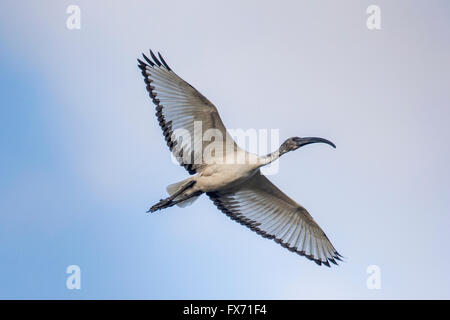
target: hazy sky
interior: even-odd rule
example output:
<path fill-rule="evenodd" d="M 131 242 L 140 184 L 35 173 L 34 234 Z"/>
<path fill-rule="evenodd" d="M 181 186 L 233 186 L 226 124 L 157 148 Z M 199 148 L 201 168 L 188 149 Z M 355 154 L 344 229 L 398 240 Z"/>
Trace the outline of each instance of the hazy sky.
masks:
<path fill-rule="evenodd" d="M 0 181 L 0 298 L 245 298 L 252 299 L 369 298 L 450 298 L 449 256 L 450 194 L 450 87 L 450 5 L 448 1 L 278 1 L 190 1 L 71 1 L 2 2 L 0 25 L 1 168 Z M 346 260 L 340 267 L 322 268 L 235 223 L 218 211 L 206 197 L 183 209 L 175 207 L 149 217 L 144 211 L 165 195 L 165 186 L 188 177 L 184 169 L 173 164 L 154 115 L 154 110 L 135 59 L 150 48 L 160 51 L 174 70 L 217 105 L 224 123 L 230 128 L 279 129 L 282 140 L 292 136 L 320 136 L 336 142 L 337 150 L 322 146 L 306 147 L 281 158 L 279 173 L 269 178 L 313 215 Z M 370 31 L 366 26 L 366 8 L 373 3 L 381 7 L 381 30 Z M 81 7 L 81 30 L 66 29 L 66 8 L 73 3 Z M 81 290 L 66 289 L 66 267 L 75 264 L 81 267 Z M 368 290 L 366 267 L 377 264 L 381 271 L 381 290 Z"/>

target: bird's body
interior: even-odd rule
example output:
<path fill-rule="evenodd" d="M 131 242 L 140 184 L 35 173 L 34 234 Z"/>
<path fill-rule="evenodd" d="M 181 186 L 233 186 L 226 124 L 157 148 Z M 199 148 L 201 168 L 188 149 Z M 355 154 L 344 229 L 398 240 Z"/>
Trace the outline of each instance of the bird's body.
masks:
<path fill-rule="evenodd" d="M 215 164 L 208 167 L 202 172 L 195 177 L 197 182 L 196 184 L 201 191 L 205 192 L 211 192 L 233 188 L 244 182 L 256 173 L 258 168 L 257 165 L 249 164 Z"/>
<path fill-rule="evenodd" d="M 279 149 L 265 156 L 258 156 L 239 147 L 230 136 L 221 120 L 216 107 L 205 97 L 194 88 L 174 73 L 161 56 L 157 57 L 150 51 L 151 59 L 144 55 L 145 62 L 138 60 L 149 94 L 156 106 L 156 115 L 169 148 L 180 163 L 193 176 L 167 187 L 170 196 L 151 207 L 149 211 L 154 212 L 177 204 L 182 207 L 190 204 L 202 194 L 207 194 L 217 207 L 231 218 L 267 238 L 271 238 L 290 250 L 313 260 L 318 264 L 330 266 L 329 262 L 335 263 L 341 258 L 325 234 L 307 211 L 300 205 L 286 195 L 261 174 L 260 168 L 276 160 L 284 154 L 308 144 L 320 142 L 335 146 L 328 140 L 313 137 L 303 138 L 294 137 L 286 140 Z M 208 132 L 214 136 L 214 143 L 218 143 L 211 153 L 211 141 L 198 136 L 198 126 L 200 122 L 203 131 Z"/>

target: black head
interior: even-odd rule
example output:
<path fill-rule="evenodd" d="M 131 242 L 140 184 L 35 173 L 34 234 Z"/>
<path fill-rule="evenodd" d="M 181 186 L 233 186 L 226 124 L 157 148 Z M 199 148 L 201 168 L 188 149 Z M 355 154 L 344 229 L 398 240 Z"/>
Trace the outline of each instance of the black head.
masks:
<path fill-rule="evenodd" d="M 314 137 L 302 137 L 304 138 L 297 137 L 293 137 L 288 139 L 281 145 L 280 149 L 280 153 L 284 153 L 295 150 L 303 146 L 314 143 L 325 143 L 330 145 L 335 148 L 337 147 L 330 141 L 322 138 Z"/>

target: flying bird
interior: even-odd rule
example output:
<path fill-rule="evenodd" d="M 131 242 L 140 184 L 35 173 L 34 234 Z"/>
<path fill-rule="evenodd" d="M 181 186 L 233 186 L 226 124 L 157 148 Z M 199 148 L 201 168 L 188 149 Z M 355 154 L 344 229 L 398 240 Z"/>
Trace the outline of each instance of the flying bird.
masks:
<path fill-rule="evenodd" d="M 266 238 L 272 239 L 289 250 L 312 260 L 318 264 L 330 267 L 330 262 L 337 265 L 337 260 L 341 261 L 342 256 L 338 253 L 324 232 L 311 216 L 306 209 L 286 195 L 261 173 L 260 168 L 276 160 L 285 153 L 313 143 L 325 143 L 335 148 L 331 141 L 315 137 L 293 137 L 286 140 L 279 149 L 265 156 L 259 156 L 248 152 L 238 146 L 227 131 L 215 106 L 198 91 L 174 72 L 158 52 L 158 58 L 150 49 L 150 58 L 143 53 L 143 60 L 138 59 L 138 66 L 142 72 L 148 93 L 156 107 L 156 115 L 168 146 L 178 161 L 192 176 L 182 181 L 170 185 L 166 188 L 170 196 L 161 200 L 150 208 L 149 213 L 176 205 L 182 207 L 192 204 L 200 195 L 205 193 L 221 211 L 234 220 Z M 196 136 L 195 122 L 202 124 L 202 130 L 217 130 L 226 142 L 223 148 L 214 153 L 213 157 L 206 159 L 203 151 L 210 142 Z M 235 159 L 239 156 L 249 160 L 240 163 L 224 160 Z"/>

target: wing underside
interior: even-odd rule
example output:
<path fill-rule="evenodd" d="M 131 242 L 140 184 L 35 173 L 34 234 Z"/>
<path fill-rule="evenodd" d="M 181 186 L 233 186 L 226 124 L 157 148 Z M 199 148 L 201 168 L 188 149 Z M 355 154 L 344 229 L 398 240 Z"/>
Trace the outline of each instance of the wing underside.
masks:
<path fill-rule="evenodd" d="M 191 175 L 202 171 L 205 165 L 203 152 L 210 141 L 204 141 L 202 136 L 196 138 L 195 125 L 201 125 L 201 132 L 205 132 L 211 128 L 222 134 L 224 144 L 223 155 L 227 154 L 226 143 L 232 143 L 232 150 L 236 151 L 238 147 L 227 131 L 219 115 L 216 107 L 204 96 L 189 84 L 172 71 L 161 55 L 158 53 L 159 58 L 150 50 L 150 58 L 143 54 L 144 61 L 138 59 L 138 65 L 142 72 L 147 90 L 153 102 L 156 106 L 156 115 L 166 141 L 170 149 L 179 162 Z"/>
<path fill-rule="evenodd" d="M 301 206 L 287 196 L 274 185 L 264 176 L 258 172 L 248 182 L 233 190 L 210 193 L 208 195 L 217 207 L 232 219 L 244 225 L 262 236 L 273 240 L 287 249 L 314 261 L 319 265 L 330 266 L 329 262 L 337 264 L 336 260 L 341 260 L 341 256 L 333 246 L 328 238 L 306 209 Z"/>

